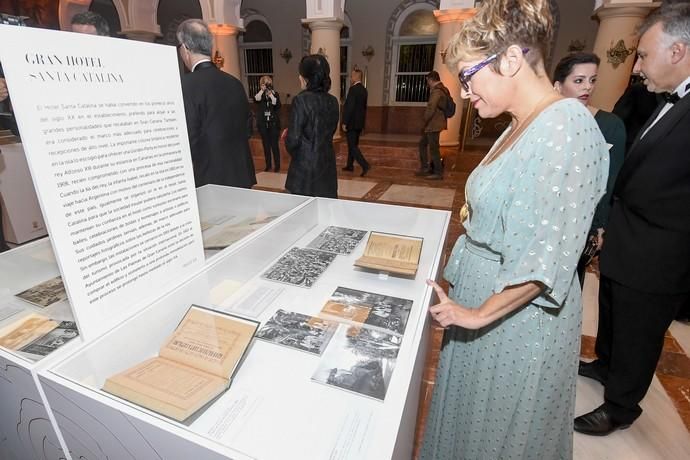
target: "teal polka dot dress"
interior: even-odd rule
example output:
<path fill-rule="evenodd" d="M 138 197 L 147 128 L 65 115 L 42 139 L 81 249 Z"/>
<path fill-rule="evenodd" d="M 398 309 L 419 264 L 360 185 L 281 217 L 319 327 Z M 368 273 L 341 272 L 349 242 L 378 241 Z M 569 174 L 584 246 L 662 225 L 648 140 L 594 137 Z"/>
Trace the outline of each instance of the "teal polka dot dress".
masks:
<path fill-rule="evenodd" d="M 608 149 L 593 117 L 581 103 L 573 99 L 556 101 L 537 117 L 513 146 L 493 161 L 475 169 L 468 180 L 467 197 L 472 215 L 465 224 L 466 232 L 456 243 L 443 276 L 451 283 L 450 298 L 470 308 L 477 308 L 493 293 L 498 293 L 507 287 L 534 280 L 545 286 L 544 292 L 529 304 L 477 332 L 453 326 L 446 330 L 420 458 L 426 460 L 476 459 L 493 460 L 526 459 L 544 460 L 572 458 L 573 411 L 581 329 L 581 297 L 576 268 L 597 203 L 605 191 L 608 169 Z"/>

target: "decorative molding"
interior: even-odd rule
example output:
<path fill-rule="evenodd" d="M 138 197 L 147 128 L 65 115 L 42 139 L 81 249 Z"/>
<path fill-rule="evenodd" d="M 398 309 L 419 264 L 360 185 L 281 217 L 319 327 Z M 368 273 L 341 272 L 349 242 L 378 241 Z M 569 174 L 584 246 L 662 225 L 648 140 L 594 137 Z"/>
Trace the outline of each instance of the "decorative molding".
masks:
<path fill-rule="evenodd" d="M 586 47 L 587 46 L 587 42 L 586 40 L 582 41 L 575 39 L 576 40 L 571 40 L 567 50 L 570 53 L 578 52 L 582 52 Z"/>
<path fill-rule="evenodd" d="M 621 39 L 614 45 L 612 40 L 611 47 L 606 51 L 607 59 L 608 63 L 612 64 L 613 68 L 616 69 L 620 65 L 624 63 L 630 55 L 634 54 L 636 48 L 634 47 L 627 48 L 624 41 L 625 40 Z"/>

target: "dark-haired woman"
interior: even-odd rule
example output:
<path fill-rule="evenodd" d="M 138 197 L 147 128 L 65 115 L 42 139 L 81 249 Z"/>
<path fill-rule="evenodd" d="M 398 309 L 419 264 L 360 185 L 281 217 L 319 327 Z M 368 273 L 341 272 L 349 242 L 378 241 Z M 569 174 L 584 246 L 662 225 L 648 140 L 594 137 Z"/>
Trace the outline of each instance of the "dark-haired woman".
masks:
<path fill-rule="evenodd" d="M 331 86 L 330 67 L 326 59 L 322 55 L 306 55 L 299 64 L 299 78 L 303 90 L 293 98 L 288 129 L 285 139 L 286 148 L 291 157 L 285 187 L 290 193 L 309 196 L 337 198 L 337 174 L 335 153 L 332 140 L 339 121 L 339 107 L 337 99 L 328 92 Z"/>
<path fill-rule="evenodd" d="M 563 96 L 569 98 L 575 98 L 584 104 L 594 117 L 606 141 L 610 145 L 609 152 L 609 174 L 607 184 L 607 192 L 599 203 L 595 212 L 588 238 L 585 253 L 581 256 L 577 268 L 580 285 L 583 285 L 586 266 L 591 262 L 593 252 L 602 248 L 604 231 L 611 207 L 612 193 L 616 178 L 624 160 L 626 140 L 626 132 L 624 123 L 617 115 L 594 107 L 589 103 L 591 95 L 595 87 L 600 59 L 596 54 L 580 52 L 568 55 L 559 61 L 554 72 L 554 87 Z"/>

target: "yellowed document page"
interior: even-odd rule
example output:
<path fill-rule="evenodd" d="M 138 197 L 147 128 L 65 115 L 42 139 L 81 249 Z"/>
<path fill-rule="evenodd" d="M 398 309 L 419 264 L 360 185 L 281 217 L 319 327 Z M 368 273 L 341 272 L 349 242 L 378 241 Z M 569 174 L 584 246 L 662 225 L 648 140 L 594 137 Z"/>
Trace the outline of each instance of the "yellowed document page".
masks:
<path fill-rule="evenodd" d="M 222 377 L 229 378 L 253 337 L 257 324 L 249 321 L 204 309 L 192 306 L 175 331 L 161 349 L 160 356 L 213 374 Z"/>
<path fill-rule="evenodd" d="M 108 378 L 104 386 L 105 391 L 179 421 L 183 421 L 224 390 L 228 386 L 229 380 L 169 360 L 156 357 L 143 362 L 125 371 Z"/>
<path fill-rule="evenodd" d="M 56 328 L 58 323 L 44 316 L 36 314 L 31 314 L 7 326 L 0 331 L 0 346 L 4 347 L 11 350 L 18 350 L 31 342 Z"/>
<path fill-rule="evenodd" d="M 372 232 L 368 240 L 363 256 L 356 261 L 355 265 L 359 266 L 409 275 L 415 275 L 420 257 L 423 239 L 419 238 L 412 238 L 401 236 L 384 234 Z"/>

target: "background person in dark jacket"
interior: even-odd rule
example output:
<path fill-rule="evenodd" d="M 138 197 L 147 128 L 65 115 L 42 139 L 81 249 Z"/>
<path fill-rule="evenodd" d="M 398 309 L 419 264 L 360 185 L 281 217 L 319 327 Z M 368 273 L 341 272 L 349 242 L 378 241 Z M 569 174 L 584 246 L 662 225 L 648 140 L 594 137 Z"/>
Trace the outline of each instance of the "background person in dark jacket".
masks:
<path fill-rule="evenodd" d="M 331 86 L 330 67 L 326 59 L 320 54 L 304 56 L 299 65 L 299 77 L 303 90 L 293 99 L 288 130 L 285 139 L 286 148 L 291 156 L 285 187 L 290 193 L 311 196 L 337 198 L 337 175 L 335 154 L 333 146 L 333 137 L 339 121 L 339 105 L 337 99 L 328 93 Z"/>
<path fill-rule="evenodd" d="M 439 74 L 435 71 L 431 71 L 426 77 L 426 82 L 430 89 L 429 97 L 424 114 L 424 126 L 422 136 L 419 143 L 419 149 L 420 169 L 414 173 L 417 176 L 426 176 L 425 179 L 438 180 L 442 179 L 443 173 L 443 166 L 441 162 L 439 140 L 441 131 L 447 129 L 447 122 L 443 110 L 447 101 L 447 97 L 448 91 L 440 80 Z M 428 168 L 429 162 L 429 155 L 430 153 L 433 170 Z"/>
<path fill-rule="evenodd" d="M 348 148 L 348 154 L 347 163 L 343 170 L 348 171 L 354 171 L 354 160 L 361 166 L 362 170 L 361 176 L 364 177 L 370 168 L 369 164 L 364 157 L 358 145 L 361 133 L 365 125 L 367 105 L 367 91 L 362 83 L 363 73 L 360 69 L 356 69 L 351 72 L 351 85 L 346 98 L 343 110 L 343 129 L 346 133 Z"/>
<path fill-rule="evenodd" d="M 177 31 L 178 47 L 181 58 L 185 65 L 191 72 L 182 77 L 182 88 L 188 132 L 196 186 L 214 184 L 250 188 L 256 183 L 255 173 L 247 136 L 247 121 L 249 114 L 249 103 L 242 83 L 234 77 L 217 69 L 210 59 L 212 44 L 212 37 L 207 25 L 203 21 L 196 19 L 189 19 L 180 24 Z"/>
<path fill-rule="evenodd" d="M 275 173 L 280 170 L 280 152 L 279 147 L 280 125 L 279 111 L 281 106 L 279 94 L 273 89 L 273 82 L 270 76 L 261 76 L 260 83 L 260 90 L 254 97 L 258 107 L 256 117 L 257 127 L 261 137 L 263 146 L 265 161 L 265 171 L 269 171 L 273 164 Z"/>

